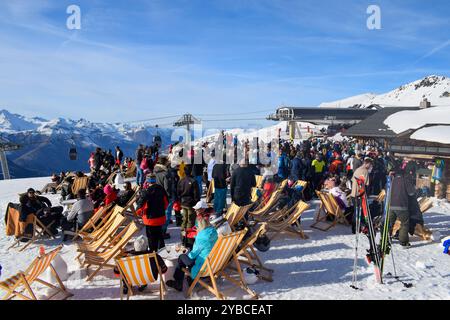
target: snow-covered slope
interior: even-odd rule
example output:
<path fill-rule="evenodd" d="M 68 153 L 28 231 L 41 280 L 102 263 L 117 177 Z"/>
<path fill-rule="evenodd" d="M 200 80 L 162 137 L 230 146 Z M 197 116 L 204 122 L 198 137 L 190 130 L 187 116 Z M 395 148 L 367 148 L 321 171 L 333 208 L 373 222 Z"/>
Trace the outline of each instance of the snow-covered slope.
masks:
<path fill-rule="evenodd" d="M 387 277 L 384 285 L 377 285 L 374 280 L 372 269 L 365 264 L 363 257 L 368 244 L 366 237 L 361 237 L 358 264 L 359 291 L 350 288 L 352 277 L 355 237 L 348 226 L 339 225 L 326 232 L 310 228 L 318 202 L 310 202 L 311 208 L 302 215 L 302 225 L 310 239 L 302 240 L 287 234 L 282 234 L 271 242 L 270 250 L 263 253 L 258 251 L 258 255 L 266 266 L 274 270 L 272 283 L 260 280 L 249 287 L 258 293 L 262 299 L 295 300 L 313 300 L 317 299 L 340 300 L 406 299 L 410 300 L 431 299 L 450 300 L 449 263 L 450 256 L 443 254 L 443 248 L 439 240 L 432 242 L 421 241 L 416 237 L 411 237 L 412 248 L 403 251 L 396 241 L 394 245 L 396 269 L 400 280 L 412 283 L 413 287 L 408 289 L 391 277 Z M 21 253 L 16 249 L 6 250 L 12 244 L 13 238 L 5 236 L 4 214 L 8 202 L 17 202 L 19 193 L 30 187 L 41 189 L 51 178 L 0 181 L 0 235 L 0 263 L 3 268 L 0 277 L 0 282 L 20 271 L 25 269 L 38 254 L 40 244 L 48 251 L 60 244 L 62 239 L 40 241 Z M 69 277 L 64 283 L 68 291 L 75 295 L 70 299 L 81 300 L 91 300 L 120 299 L 119 279 L 114 276 L 111 270 L 102 271 L 90 282 L 86 282 L 87 274 L 74 259 L 77 254 L 77 246 L 67 241 L 62 250 L 62 257 L 68 265 Z M 442 237 L 450 235 L 450 205 L 445 201 L 434 200 L 434 207 L 424 215 L 425 225 L 435 232 L 440 232 Z M 225 290 L 230 299 L 249 298 L 242 290 L 234 289 L 225 281 L 219 281 L 218 285 L 221 290 Z M 141 293 L 137 292 L 131 299 L 158 299 L 158 282 Z M 173 244 L 179 241 L 180 230 L 173 224 L 168 227 L 172 238 L 166 243 Z M 169 289 L 166 299 L 185 299 L 184 294 Z M 194 294 L 193 299 L 211 299 L 212 297 L 207 290 Z M 389 255 L 385 265 L 385 271 L 393 273 L 392 259 Z M 47 294 L 45 290 L 37 288 L 36 292 L 40 298 Z M 49 195 L 50 200 L 57 206 L 58 196 Z M 3 293 L 0 289 L 0 298 Z"/>
<path fill-rule="evenodd" d="M 382 107 L 403 106 L 419 106 L 420 102 L 425 98 L 433 105 L 437 106 L 442 105 L 450 106 L 450 77 L 432 75 L 427 77 L 426 77 L 402 86 L 387 93 L 377 95 L 369 93 L 364 94 L 332 102 L 322 103 L 319 107 L 325 107 L 346 108 L 350 107 L 359 108 L 367 107 L 374 104 L 378 104 Z"/>

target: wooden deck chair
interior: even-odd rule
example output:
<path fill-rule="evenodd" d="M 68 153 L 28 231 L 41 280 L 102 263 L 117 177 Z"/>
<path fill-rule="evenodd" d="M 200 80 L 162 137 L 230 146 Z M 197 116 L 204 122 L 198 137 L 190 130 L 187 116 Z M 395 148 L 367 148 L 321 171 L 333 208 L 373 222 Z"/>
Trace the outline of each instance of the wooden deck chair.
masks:
<path fill-rule="evenodd" d="M 141 286 L 148 285 L 157 281 L 154 276 L 155 271 L 158 275 L 160 284 L 159 287 L 160 300 L 164 300 L 166 289 L 162 275 L 161 269 L 159 265 L 156 253 L 152 253 L 141 255 L 121 258 L 115 260 L 120 274 L 120 293 L 121 301 L 123 298 L 123 282 L 128 289 L 127 294 L 127 301 L 132 294 L 133 296 L 132 287 L 135 286 Z M 153 270 L 150 261 L 151 258 L 155 262 L 156 270 Z"/>
<path fill-rule="evenodd" d="M 245 215 L 248 211 L 253 205 L 254 204 L 250 204 L 245 206 L 237 206 L 237 205 L 233 203 L 227 212 L 225 216 L 225 220 L 226 218 L 230 226 L 233 231 L 235 229 L 237 224 L 243 219 Z"/>
<path fill-rule="evenodd" d="M 80 257 L 87 252 L 102 252 L 109 246 L 113 245 L 117 239 L 116 234 L 118 230 L 126 220 L 126 217 L 121 215 L 117 215 L 112 223 L 107 226 L 105 232 L 97 239 L 92 240 L 92 241 L 77 243 L 78 248 L 76 249 L 79 253 L 76 258 L 81 265 Z"/>
<path fill-rule="evenodd" d="M 279 185 L 278 184 L 277 190 L 282 191 L 288 184 L 288 179 L 283 180 Z"/>
<path fill-rule="evenodd" d="M 255 175 L 256 184 L 256 188 L 263 188 L 263 176 L 259 175 Z"/>
<path fill-rule="evenodd" d="M 303 180 L 299 180 L 291 187 L 294 188 L 297 186 L 301 186 L 302 187 L 302 191 L 301 192 L 304 200 L 304 193 L 308 185 L 308 182 Z"/>
<path fill-rule="evenodd" d="M 281 191 L 279 190 L 275 190 L 272 194 L 268 201 L 264 204 L 265 203 L 261 203 L 255 210 L 249 212 L 254 219 L 260 221 L 264 220 L 265 216 L 275 207 L 279 200 L 281 196 Z"/>
<path fill-rule="evenodd" d="M 315 222 L 310 227 L 323 231 L 327 231 L 331 228 L 335 226 L 339 223 L 344 223 L 348 224 L 345 218 L 344 213 L 337 203 L 334 198 L 331 194 L 319 191 L 315 191 L 321 202 L 319 207 L 317 208 L 315 216 Z M 327 221 L 327 216 L 330 215 L 334 217 L 333 221 Z"/>
<path fill-rule="evenodd" d="M 219 237 L 200 270 L 187 291 L 186 296 L 190 297 L 197 283 L 220 299 L 224 299 L 225 297 L 224 293 L 220 291 L 217 285 L 217 279 L 222 277 L 226 279 L 236 286 L 242 289 L 248 293 L 254 298 L 258 297 L 256 293 L 248 287 L 245 282 L 241 268 L 236 255 L 236 251 L 244 236 L 248 229 L 245 229 L 238 232 L 235 232 L 225 236 L 219 236 Z M 229 274 L 225 272 L 225 268 L 229 265 L 230 261 L 234 261 L 239 276 L 238 280 L 232 278 Z M 207 284 L 202 278 L 204 278 L 207 277 L 211 280 L 211 285 Z M 189 276 L 191 275 L 189 271 L 185 269 L 182 270 Z"/>
<path fill-rule="evenodd" d="M 271 282 L 273 281 L 272 274 L 275 271 L 264 266 L 261 260 L 258 256 L 256 251 L 253 245 L 259 237 L 267 232 L 267 223 L 261 223 L 256 231 L 242 243 L 236 254 L 239 262 L 250 266 L 254 268 L 260 272 L 259 277 L 264 280 Z M 229 267 L 235 269 L 230 263 Z"/>
<path fill-rule="evenodd" d="M 206 195 L 206 201 L 207 203 L 211 203 L 213 199 L 212 195 L 214 194 L 215 190 L 214 183 L 214 179 L 212 179 L 209 184 Z"/>
<path fill-rule="evenodd" d="M 381 190 L 379 194 L 378 194 L 374 200 L 375 201 L 379 202 L 380 203 L 384 202 L 384 201 L 386 197 L 386 190 L 384 189 L 382 190 Z"/>
<path fill-rule="evenodd" d="M 102 218 L 107 215 L 108 212 L 113 209 L 113 204 L 111 204 L 107 205 L 107 206 L 99 208 L 93 215 L 83 226 L 83 227 L 78 230 L 77 231 L 72 239 L 73 242 L 75 240 L 83 234 L 89 234 L 89 230 L 95 231 L 101 228 L 103 224 L 101 222 L 103 221 Z"/>
<path fill-rule="evenodd" d="M 97 267 L 92 274 L 88 275 L 87 281 L 91 281 L 96 274 L 104 267 L 114 268 L 116 266 L 113 264 L 109 264 L 108 262 L 120 256 L 123 252 L 127 244 L 138 231 L 139 233 L 139 226 L 135 222 L 131 222 L 121 233 L 120 238 L 114 245 L 103 252 L 86 252 L 84 261 L 82 267 L 86 267 L 87 272 L 89 273 L 89 266 L 95 266 Z"/>
<path fill-rule="evenodd" d="M 82 189 L 88 190 L 87 189 L 89 180 L 89 177 L 85 176 L 81 177 L 75 177 L 72 187 L 72 193 L 73 195 L 77 195 L 78 191 Z"/>
<path fill-rule="evenodd" d="M 258 187 L 253 187 L 251 193 L 251 200 L 254 204 L 255 203 L 260 199 L 259 193 L 261 192 L 262 195 L 262 193 L 261 189 L 257 188 Z"/>
<path fill-rule="evenodd" d="M 112 184 L 110 185 L 114 184 L 114 180 L 117 174 L 116 170 L 115 172 L 114 170 L 108 177 L 106 181 L 107 184 Z"/>
<path fill-rule="evenodd" d="M 276 221 L 267 221 L 267 228 L 268 232 L 273 232 L 272 236 L 268 236 L 271 240 L 278 236 L 281 232 L 286 231 L 294 234 L 300 236 L 301 239 L 308 239 L 308 235 L 305 235 L 300 223 L 301 216 L 306 210 L 310 208 L 310 205 L 302 201 L 300 201 L 288 210 L 283 217 L 283 218 Z"/>
<path fill-rule="evenodd" d="M 422 213 L 423 214 L 427 211 L 433 207 L 433 203 L 432 199 L 428 197 L 424 197 L 419 200 L 419 204 L 420 210 Z"/>
<path fill-rule="evenodd" d="M 7 248 L 8 250 L 16 246 L 20 248 L 23 239 L 28 239 L 25 245 L 19 249 L 20 252 L 24 250 L 34 243 L 38 240 L 42 239 L 47 238 L 55 239 L 55 237 L 49 229 L 55 222 L 51 222 L 49 225 L 45 225 L 33 214 L 28 215 L 26 222 L 20 222 L 19 219 L 20 214 L 18 210 L 8 205 L 6 214 L 8 215 L 7 220 L 8 221 L 7 226 L 14 223 L 15 227 L 14 231 L 16 238 L 12 245 Z M 31 224 L 32 228 L 31 234 L 25 233 L 27 228 Z"/>
<path fill-rule="evenodd" d="M 136 210 L 135 206 L 139 196 L 140 186 L 137 186 L 134 188 L 134 192 L 133 196 L 132 196 L 124 207 L 124 210 L 125 214 L 129 213 L 128 214 L 133 217 L 137 217 Z"/>
<path fill-rule="evenodd" d="M 108 211 L 104 211 L 104 215 L 101 217 L 99 222 L 98 223 L 97 228 L 90 232 L 86 231 L 87 232 L 79 232 L 79 236 L 84 240 L 82 241 L 90 241 L 100 238 L 107 229 L 109 225 L 113 222 L 117 215 L 118 216 L 123 216 L 124 208 L 121 207 L 117 205 L 115 205 L 112 209 Z"/>
<path fill-rule="evenodd" d="M 10 300 L 16 297 L 26 300 L 39 300 L 33 291 L 31 287 L 35 282 L 55 290 L 57 291 L 45 299 L 49 300 L 60 293 L 64 294 L 62 301 L 74 295 L 67 291 L 53 266 L 51 264 L 54 258 L 59 252 L 63 246 L 59 246 L 59 247 L 50 252 L 40 256 L 35 259 L 26 270 L 25 272 L 20 271 L 15 275 L 1 282 L 0 283 L 0 289 L 6 290 L 7 294 L 3 298 L 3 300 Z M 49 267 L 51 272 L 57 281 L 58 287 L 39 278 Z"/>

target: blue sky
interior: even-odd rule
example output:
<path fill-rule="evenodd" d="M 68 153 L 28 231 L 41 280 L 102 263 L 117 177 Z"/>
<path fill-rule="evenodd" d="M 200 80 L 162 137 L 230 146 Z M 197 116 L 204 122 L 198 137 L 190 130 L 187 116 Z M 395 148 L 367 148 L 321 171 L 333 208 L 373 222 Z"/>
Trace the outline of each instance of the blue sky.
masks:
<path fill-rule="evenodd" d="M 84 118 L 95 121 L 119 122 L 175 115 L 189 112 L 207 119 L 260 119 L 280 105 L 309 106 L 368 92 L 383 93 L 430 74 L 450 75 L 450 3 L 446 0 L 419 1 L 413 0 L 370 1 L 216 0 L 114 1 L 98 0 L 16 0 L 0 2 L 0 107 L 29 116 Z M 366 9 L 372 3 L 381 7 L 382 30 L 368 30 Z M 71 3 L 81 7 L 81 30 L 66 29 L 67 8 Z M 263 122 L 259 120 L 245 121 L 213 121 L 210 126 L 231 126 Z M 165 119 L 161 124 L 170 123 L 174 119 Z"/>

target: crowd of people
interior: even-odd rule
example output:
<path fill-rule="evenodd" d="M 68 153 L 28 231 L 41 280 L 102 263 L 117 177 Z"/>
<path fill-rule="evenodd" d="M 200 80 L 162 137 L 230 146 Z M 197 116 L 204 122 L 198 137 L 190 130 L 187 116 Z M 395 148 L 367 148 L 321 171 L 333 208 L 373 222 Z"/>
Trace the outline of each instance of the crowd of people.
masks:
<path fill-rule="evenodd" d="M 262 202 L 266 202 L 282 181 L 288 180 L 276 208 L 291 206 L 301 200 L 310 201 L 317 197 L 316 191 L 326 191 L 331 193 L 347 216 L 354 233 L 356 224 L 354 212 L 355 199 L 358 194 L 356 179 L 364 177 L 367 195 L 376 195 L 385 188 L 387 175 L 393 176 L 391 208 L 392 222 L 398 219 L 403 223 L 398 235 L 401 245 L 409 246 L 409 235 L 417 223 L 423 224 L 417 202 L 418 191 L 414 185 L 415 170 L 427 164 L 395 158 L 374 141 L 363 143 L 354 140 L 332 141 L 327 139 L 310 138 L 296 144 L 279 139 L 277 146 L 273 141 L 267 144 L 257 142 L 252 146 L 248 140 L 239 141 L 237 137 L 222 132 L 216 144 L 204 143 L 184 150 L 182 145 L 170 146 L 168 155 L 161 155 L 157 146 L 146 147 L 141 145 L 137 148 L 134 159 L 124 157 L 123 153 L 118 146 L 114 156 L 110 150 L 106 152 L 98 148 L 89 158 L 90 172 L 88 188 L 79 190 L 76 195 L 70 194 L 70 185 L 63 187 L 62 194 L 65 199 L 77 197 L 71 209 L 66 211 L 60 206 L 53 206 L 47 198 L 37 195 L 31 188 L 20 199 L 22 221 L 29 214 L 35 214 L 46 223 L 53 222 L 51 231 L 80 229 L 98 209 L 111 204 L 125 205 L 133 195 L 134 191 L 130 182 L 125 182 L 123 190 L 119 190 L 108 181 L 109 174 L 117 171 L 118 175 L 129 169 L 132 164 L 136 166 L 136 183 L 140 188 L 136 201 L 137 213 L 145 226 L 146 236 L 145 245 L 139 247 L 138 252 L 153 252 L 165 247 L 165 241 L 170 237 L 168 230 L 174 211 L 176 225 L 180 227 L 180 243 L 190 251 L 180 256 L 174 278 L 166 283 L 176 290 L 182 291 L 184 275 L 182 268 L 188 267 L 194 277 L 214 245 L 218 235 L 217 225 L 210 224 L 211 219 L 219 219 L 223 225 L 222 215 L 227 209 L 227 194 L 231 196 L 231 201 L 240 206 L 252 204 L 252 191 L 256 186 Z M 55 191 L 58 185 L 70 180 L 62 175 L 52 177 L 52 182 L 41 191 Z M 381 215 L 382 205 L 374 203 L 370 209 L 374 217 Z M 307 181 L 307 188 L 295 186 L 298 180 Z M 256 176 L 262 176 L 262 183 L 257 185 Z M 211 209 L 206 202 L 213 203 Z M 84 176 L 80 171 L 76 176 Z"/>

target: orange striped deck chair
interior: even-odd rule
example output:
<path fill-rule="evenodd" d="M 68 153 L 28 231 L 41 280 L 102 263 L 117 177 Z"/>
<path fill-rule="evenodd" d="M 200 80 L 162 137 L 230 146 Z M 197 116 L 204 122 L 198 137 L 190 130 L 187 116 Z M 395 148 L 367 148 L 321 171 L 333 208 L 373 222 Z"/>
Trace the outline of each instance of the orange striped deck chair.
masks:
<path fill-rule="evenodd" d="M 123 282 L 128 289 L 127 296 L 127 301 L 132 294 L 133 296 L 132 287 L 137 286 L 149 285 L 156 282 L 157 280 L 154 276 L 154 272 L 158 275 L 160 284 L 159 288 L 160 300 L 164 299 L 166 289 L 156 254 L 155 253 L 141 255 L 121 258 L 116 260 L 116 264 L 118 268 L 121 278 L 120 292 L 121 300 L 123 299 Z M 154 259 L 157 270 L 152 270 L 152 266 L 149 259 Z"/>
<path fill-rule="evenodd" d="M 75 177 L 72 187 L 72 194 L 75 195 L 77 194 L 79 190 L 83 189 L 87 190 L 88 185 L 89 177 L 85 176 L 81 177 Z"/>
<path fill-rule="evenodd" d="M 190 297 L 197 283 L 220 299 L 224 299 L 225 297 L 224 293 L 220 291 L 217 285 L 217 280 L 222 277 L 248 293 L 254 298 L 258 297 L 256 293 L 248 287 L 244 279 L 241 268 L 236 255 L 236 251 L 248 229 L 245 229 L 238 232 L 235 232 L 225 236 L 219 236 L 215 244 L 200 270 L 187 291 L 186 296 Z M 234 262 L 239 276 L 237 280 L 231 277 L 225 270 L 231 260 Z M 203 278 L 210 278 L 211 285 L 205 282 Z M 190 276 L 190 272 L 184 268 L 185 273 Z"/>
<path fill-rule="evenodd" d="M 108 206 L 102 207 L 86 222 L 82 228 L 77 231 L 72 240 L 73 241 L 82 236 L 82 235 L 86 235 L 89 234 L 89 230 L 95 231 L 101 228 L 103 224 L 102 221 L 104 222 L 102 218 L 104 218 L 107 214 L 113 207 L 113 204 L 109 204 Z"/>
<path fill-rule="evenodd" d="M 77 243 L 78 247 L 78 252 L 80 252 L 76 258 L 80 263 L 80 259 L 83 254 L 90 251 L 93 252 L 102 252 L 106 248 L 114 244 L 114 239 L 117 238 L 116 235 L 117 231 L 120 227 L 126 220 L 127 218 L 119 214 L 114 219 L 111 224 L 107 225 L 107 230 L 97 239 L 90 241 L 83 242 Z"/>
<path fill-rule="evenodd" d="M 249 212 L 254 219 L 255 217 L 255 220 L 262 221 L 271 211 L 277 204 L 281 196 L 281 191 L 279 190 L 275 190 L 271 195 L 269 199 L 266 203 L 262 203 L 254 210 Z"/>
<path fill-rule="evenodd" d="M 89 266 L 97 266 L 93 273 L 88 276 L 87 281 L 91 281 L 94 277 L 102 268 L 106 267 L 110 268 L 114 268 L 116 264 L 110 264 L 109 262 L 114 259 L 119 257 L 125 251 L 125 247 L 135 234 L 139 232 L 139 226 L 135 222 L 131 222 L 118 236 L 120 237 L 116 243 L 102 252 L 95 252 L 89 251 L 84 254 L 85 257 L 83 262 L 82 267 L 86 267 L 86 271 L 89 273 Z"/>
<path fill-rule="evenodd" d="M 8 293 L 3 298 L 3 300 L 10 300 L 16 297 L 26 300 L 38 300 L 38 298 L 31 287 L 35 282 L 55 290 L 56 291 L 44 300 L 49 300 L 61 292 L 65 296 L 60 300 L 64 300 L 74 295 L 66 291 L 65 287 L 51 263 L 63 246 L 59 246 L 59 247 L 48 253 L 36 258 L 24 272 L 20 271 L 15 275 L 1 282 L 0 283 L 0 288 Z M 58 287 L 39 278 L 49 267 L 57 282 Z"/>
<path fill-rule="evenodd" d="M 267 223 L 261 223 L 255 232 L 251 234 L 251 236 L 246 239 L 238 249 L 236 255 L 240 263 L 248 265 L 256 269 L 260 272 L 259 277 L 266 281 L 272 282 L 273 280 L 272 275 L 274 270 L 265 267 L 261 260 L 258 256 L 256 251 L 253 245 L 259 237 L 267 232 Z M 229 267 L 234 269 L 231 262 Z"/>
<path fill-rule="evenodd" d="M 7 213 L 7 225 L 13 223 L 13 221 L 17 222 L 17 227 L 21 230 L 15 230 L 16 239 L 14 241 L 12 245 L 7 248 L 8 250 L 16 246 L 20 247 L 22 239 L 27 239 L 29 240 L 23 247 L 19 249 L 20 252 L 24 250 L 34 243 L 38 240 L 43 239 L 47 237 L 55 240 L 55 237 L 49 229 L 54 222 L 52 222 L 46 226 L 33 214 L 28 215 L 26 222 L 20 222 L 19 219 L 20 214 L 18 210 L 9 205 L 8 204 L 6 215 Z M 24 233 L 28 225 L 32 225 L 32 231 L 30 234 Z"/>
<path fill-rule="evenodd" d="M 267 221 L 267 228 L 268 232 L 274 233 L 269 237 L 271 240 L 285 231 L 292 233 L 292 234 L 300 236 L 301 239 L 308 239 L 308 235 L 305 235 L 300 223 L 301 216 L 304 212 L 310 208 L 310 205 L 302 201 L 300 201 L 288 210 L 286 212 L 283 216 L 276 221 Z"/>
<path fill-rule="evenodd" d="M 323 231 L 327 231 L 331 228 L 335 226 L 339 223 L 348 224 L 345 218 L 345 215 L 343 211 L 340 207 L 337 202 L 331 194 L 327 192 L 315 191 L 321 202 L 319 206 L 316 211 L 315 218 L 315 222 L 310 227 Z M 332 216 L 334 217 L 333 221 L 327 221 L 327 216 Z"/>

